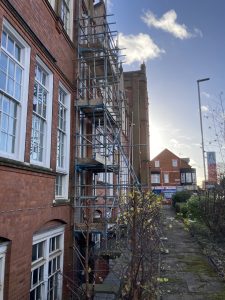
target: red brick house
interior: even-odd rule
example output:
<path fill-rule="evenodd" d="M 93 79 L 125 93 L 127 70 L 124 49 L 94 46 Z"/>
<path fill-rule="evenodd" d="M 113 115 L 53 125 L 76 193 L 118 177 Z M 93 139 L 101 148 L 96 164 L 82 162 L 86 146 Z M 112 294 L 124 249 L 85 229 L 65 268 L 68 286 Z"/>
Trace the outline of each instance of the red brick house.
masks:
<path fill-rule="evenodd" d="M 152 190 L 158 194 L 162 193 L 165 198 L 171 198 L 172 194 L 179 190 L 184 190 L 182 189 L 191 190 L 196 190 L 196 170 L 189 165 L 189 159 L 179 157 L 166 148 L 153 159 L 152 158 L 150 166 L 151 176 L 151 180 Z"/>

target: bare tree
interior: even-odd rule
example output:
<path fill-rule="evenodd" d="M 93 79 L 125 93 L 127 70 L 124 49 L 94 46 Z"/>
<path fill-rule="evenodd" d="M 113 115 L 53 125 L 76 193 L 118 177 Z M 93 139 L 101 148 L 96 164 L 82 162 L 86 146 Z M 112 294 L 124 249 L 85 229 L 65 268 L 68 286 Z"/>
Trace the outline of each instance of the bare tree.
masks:
<path fill-rule="evenodd" d="M 156 281 L 155 282 L 157 272 L 159 249 L 159 241 L 158 228 L 160 217 L 160 199 L 152 193 L 143 194 L 138 192 L 134 192 L 129 195 L 127 208 L 121 215 L 120 221 L 128 226 L 129 247 L 130 255 L 130 261 L 128 266 L 122 291 L 122 299 L 128 299 L 132 300 L 141 299 L 153 299 L 154 297 Z"/>

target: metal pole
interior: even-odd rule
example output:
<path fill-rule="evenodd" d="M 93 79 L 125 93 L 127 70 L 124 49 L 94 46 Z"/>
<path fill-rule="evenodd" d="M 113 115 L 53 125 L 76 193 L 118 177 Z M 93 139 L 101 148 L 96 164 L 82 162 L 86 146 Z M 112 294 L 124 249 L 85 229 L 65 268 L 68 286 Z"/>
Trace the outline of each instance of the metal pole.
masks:
<path fill-rule="evenodd" d="M 207 78 L 203 79 L 197 80 L 198 92 L 199 108 L 200 122 L 201 135 L 202 143 L 202 151 L 203 163 L 204 175 L 205 185 L 206 183 L 206 173 L 205 156 L 204 141 L 203 130 L 202 115 L 201 106 L 201 102 L 200 91 L 200 87 L 199 83 L 205 81 L 209 80 L 209 78 Z"/>
<path fill-rule="evenodd" d="M 220 101 L 223 117 L 223 121 L 224 119 L 223 124 L 223 136 L 225 142 L 225 118 L 224 120 L 225 115 L 223 103 L 222 98 L 223 92 L 221 92 L 219 96 L 220 96 Z"/>

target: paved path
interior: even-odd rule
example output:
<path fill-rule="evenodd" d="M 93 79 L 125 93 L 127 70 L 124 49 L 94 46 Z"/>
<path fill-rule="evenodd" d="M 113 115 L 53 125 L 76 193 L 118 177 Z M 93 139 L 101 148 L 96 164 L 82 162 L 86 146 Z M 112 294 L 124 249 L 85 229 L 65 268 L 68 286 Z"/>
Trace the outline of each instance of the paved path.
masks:
<path fill-rule="evenodd" d="M 198 244 L 185 228 L 182 222 L 175 219 L 175 215 L 173 209 L 169 206 L 163 206 L 163 236 L 168 239 L 162 240 L 164 252 L 168 252 L 161 255 L 162 262 L 161 263 L 160 287 L 161 293 L 160 300 L 193 300 L 191 299 L 200 300 L 225 300 L 225 282 L 219 277 L 210 263 L 206 256 L 203 255 Z"/>

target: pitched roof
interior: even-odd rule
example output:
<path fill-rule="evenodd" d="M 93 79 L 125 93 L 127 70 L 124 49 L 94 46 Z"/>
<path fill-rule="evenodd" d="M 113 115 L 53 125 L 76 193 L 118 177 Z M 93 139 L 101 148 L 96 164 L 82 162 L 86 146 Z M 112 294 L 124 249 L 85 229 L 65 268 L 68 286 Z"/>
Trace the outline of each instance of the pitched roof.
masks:
<path fill-rule="evenodd" d="M 155 160 L 163 154 L 167 152 L 169 154 L 178 158 L 179 160 L 180 158 L 171 151 L 166 148 L 162 151 L 156 156 L 152 159 L 151 160 L 151 161 Z"/>
<path fill-rule="evenodd" d="M 186 160 L 179 157 L 171 151 L 168 149 L 166 148 L 162 151 L 156 156 L 152 159 L 150 160 L 153 161 L 154 161 L 158 159 L 163 155 L 166 155 L 173 156 L 173 157 L 178 159 L 181 160 L 182 164 L 182 167 L 191 167 Z"/>

